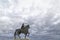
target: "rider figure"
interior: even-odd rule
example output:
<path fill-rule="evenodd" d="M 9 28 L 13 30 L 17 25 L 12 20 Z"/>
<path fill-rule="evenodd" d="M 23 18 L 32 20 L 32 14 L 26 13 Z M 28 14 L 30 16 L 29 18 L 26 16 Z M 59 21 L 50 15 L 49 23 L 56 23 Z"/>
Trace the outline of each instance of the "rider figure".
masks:
<path fill-rule="evenodd" d="M 24 27 L 24 22 L 21 27 L 22 30 Z"/>

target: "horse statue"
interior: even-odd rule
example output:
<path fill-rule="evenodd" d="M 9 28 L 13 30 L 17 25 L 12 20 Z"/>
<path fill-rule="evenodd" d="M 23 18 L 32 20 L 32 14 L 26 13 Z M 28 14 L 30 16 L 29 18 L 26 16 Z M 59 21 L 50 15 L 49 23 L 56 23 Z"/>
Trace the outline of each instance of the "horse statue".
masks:
<path fill-rule="evenodd" d="M 26 36 L 30 36 L 28 35 L 30 34 L 28 30 L 29 30 L 30 26 L 28 25 L 24 26 L 24 24 L 22 24 L 22 27 L 18 29 L 16 29 L 14 34 L 14 38 L 16 38 L 16 34 L 20 39 L 20 36 L 19 36 L 22 32 L 25 36 L 26 39 Z"/>

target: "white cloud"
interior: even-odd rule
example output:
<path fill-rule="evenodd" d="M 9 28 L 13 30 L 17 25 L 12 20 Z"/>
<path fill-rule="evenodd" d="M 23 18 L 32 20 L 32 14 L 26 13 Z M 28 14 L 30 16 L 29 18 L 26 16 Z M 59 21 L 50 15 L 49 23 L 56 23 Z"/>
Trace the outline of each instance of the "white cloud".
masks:
<path fill-rule="evenodd" d="M 58 20 L 55 22 L 52 23 L 55 24 L 55 25 L 59 23 L 60 23 L 60 20 Z"/>
<path fill-rule="evenodd" d="M 0 16 L 0 21 L 4 21 L 7 22 L 11 20 L 10 18 L 6 16 L 2 16 L 1 18 Z"/>

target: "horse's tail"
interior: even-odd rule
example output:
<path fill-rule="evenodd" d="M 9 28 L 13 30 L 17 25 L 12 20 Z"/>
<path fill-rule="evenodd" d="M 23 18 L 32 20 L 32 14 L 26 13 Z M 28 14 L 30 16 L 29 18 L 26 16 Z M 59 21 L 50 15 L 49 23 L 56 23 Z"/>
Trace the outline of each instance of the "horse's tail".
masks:
<path fill-rule="evenodd" d="M 14 37 L 15 39 L 16 37 L 16 32 L 15 30 Z"/>

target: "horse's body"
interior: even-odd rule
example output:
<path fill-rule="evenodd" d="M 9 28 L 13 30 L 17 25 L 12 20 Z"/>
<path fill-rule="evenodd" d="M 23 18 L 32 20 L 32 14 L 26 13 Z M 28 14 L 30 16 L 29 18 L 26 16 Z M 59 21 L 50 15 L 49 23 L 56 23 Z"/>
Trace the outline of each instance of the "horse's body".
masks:
<path fill-rule="evenodd" d="M 24 28 L 20 29 L 16 29 L 15 34 L 14 32 L 14 36 L 16 39 L 16 34 L 20 39 L 20 36 L 18 36 L 22 33 L 26 34 L 25 35 L 25 39 L 28 33 L 29 36 L 29 32 L 28 29 L 30 28 L 29 25 L 25 26 Z"/>

